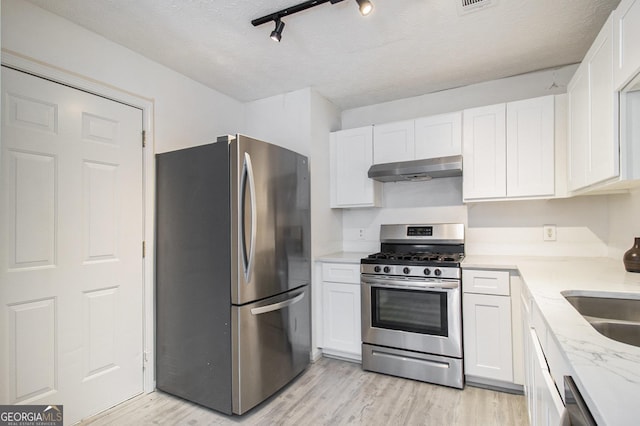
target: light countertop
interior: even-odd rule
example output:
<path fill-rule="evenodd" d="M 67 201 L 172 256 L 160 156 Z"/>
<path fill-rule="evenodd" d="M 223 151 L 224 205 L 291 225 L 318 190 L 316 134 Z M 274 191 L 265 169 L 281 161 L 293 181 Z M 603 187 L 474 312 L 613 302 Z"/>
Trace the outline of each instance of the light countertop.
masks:
<path fill-rule="evenodd" d="M 371 252 L 336 252 L 329 254 L 325 255 L 316 257 L 315 261 L 319 262 L 332 263 L 355 263 L 359 264 L 361 259 L 368 256 Z"/>
<path fill-rule="evenodd" d="M 567 302 L 562 293 L 623 297 L 640 299 L 640 274 L 626 272 L 621 260 L 605 258 L 578 258 L 479 256 L 467 256 L 463 263 L 462 268 L 517 269 L 560 347 L 573 370 L 573 377 L 598 424 L 615 425 L 637 424 L 640 417 L 640 348 L 615 341 L 600 334 Z"/>

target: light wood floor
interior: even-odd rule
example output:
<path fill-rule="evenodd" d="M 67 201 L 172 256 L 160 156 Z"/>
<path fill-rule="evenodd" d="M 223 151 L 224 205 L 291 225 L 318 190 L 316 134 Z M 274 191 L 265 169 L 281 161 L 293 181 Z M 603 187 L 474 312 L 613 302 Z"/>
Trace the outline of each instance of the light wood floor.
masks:
<path fill-rule="evenodd" d="M 467 386 L 463 391 L 425 383 L 362 371 L 360 365 L 327 358 L 321 358 L 284 389 L 242 417 L 224 415 L 159 391 L 136 397 L 103 413 L 83 421 L 81 425 L 275 425 L 460 425 L 470 426 L 475 425 L 528 425 L 524 396 L 491 391 Z"/>

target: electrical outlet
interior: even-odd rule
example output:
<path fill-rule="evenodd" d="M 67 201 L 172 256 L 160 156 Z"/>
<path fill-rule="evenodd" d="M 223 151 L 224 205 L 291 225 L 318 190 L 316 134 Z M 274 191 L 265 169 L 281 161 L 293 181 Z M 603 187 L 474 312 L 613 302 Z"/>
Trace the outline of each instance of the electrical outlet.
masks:
<path fill-rule="evenodd" d="M 543 240 L 546 241 L 556 241 L 556 225 L 544 225 L 543 228 Z"/>
<path fill-rule="evenodd" d="M 363 228 L 359 228 L 358 231 L 358 239 L 363 240 L 365 239 L 365 229 Z"/>

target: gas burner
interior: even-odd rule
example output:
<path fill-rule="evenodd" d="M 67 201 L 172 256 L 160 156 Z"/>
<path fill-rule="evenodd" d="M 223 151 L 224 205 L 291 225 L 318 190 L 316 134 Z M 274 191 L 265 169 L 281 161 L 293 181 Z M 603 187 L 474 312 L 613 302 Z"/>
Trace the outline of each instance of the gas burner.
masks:
<path fill-rule="evenodd" d="M 424 262 L 450 262 L 459 263 L 464 257 L 464 253 L 433 253 L 411 252 L 406 253 L 390 252 L 380 252 L 368 255 L 368 259 L 378 260 L 401 261 Z"/>

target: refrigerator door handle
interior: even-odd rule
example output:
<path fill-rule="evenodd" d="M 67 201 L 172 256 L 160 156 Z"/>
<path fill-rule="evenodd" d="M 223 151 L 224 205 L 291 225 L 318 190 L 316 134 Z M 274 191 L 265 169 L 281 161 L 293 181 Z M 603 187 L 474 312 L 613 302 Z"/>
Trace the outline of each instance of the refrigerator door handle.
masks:
<path fill-rule="evenodd" d="M 241 198 L 242 210 L 242 216 L 240 221 L 242 228 L 241 236 L 242 244 L 243 264 L 245 280 L 246 284 L 250 282 L 253 265 L 255 250 L 257 216 L 255 211 L 256 207 L 256 197 L 253 170 L 250 154 L 245 151 L 244 156 L 242 179 L 242 184 L 243 192 Z M 245 197 L 245 191 L 248 185 L 249 190 L 251 207 L 250 211 L 251 217 L 251 231 L 249 253 L 247 253 L 246 241 L 245 237 L 246 233 L 244 218 L 246 212 Z"/>
<path fill-rule="evenodd" d="M 274 311 L 279 310 L 292 305 L 300 301 L 304 298 L 304 291 L 299 293 L 299 294 L 292 298 L 287 300 L 272 304 L 261 307 L 252 308 L 250 311 L 252 315 L 257 315 Z"/>

